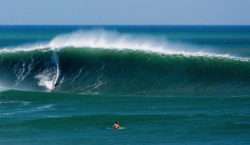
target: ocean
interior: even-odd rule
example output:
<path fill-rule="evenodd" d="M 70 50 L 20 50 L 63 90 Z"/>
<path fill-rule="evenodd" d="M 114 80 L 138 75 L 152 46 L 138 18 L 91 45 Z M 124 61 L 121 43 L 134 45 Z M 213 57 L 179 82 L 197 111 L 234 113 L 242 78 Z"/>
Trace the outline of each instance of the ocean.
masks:
<path fill-rule="evenodd" d="M 0 26 L 0 145 L 129 145 L 250 145 L 250 26 L 114 26 L 96 26 Z M 111 127 L 115 121 L 120 121 L 122 129 L 116 130 Z"/>

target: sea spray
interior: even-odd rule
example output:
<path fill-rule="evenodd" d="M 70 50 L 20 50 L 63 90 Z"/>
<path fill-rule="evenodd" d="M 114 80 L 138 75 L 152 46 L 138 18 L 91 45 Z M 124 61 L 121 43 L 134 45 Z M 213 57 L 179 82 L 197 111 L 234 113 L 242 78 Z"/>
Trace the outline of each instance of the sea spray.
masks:
<path fill-rule="evenodd" d="M 58 50 L 69 47 L 74 48 L 85 48 L 102 49 L 121 50 L 119 51 L 125 50 L 142 51 L 150 53 L 156 53 L 166 55 L 173 55 L 194 56 L 214 57 L 218 57 L 248 61 L 250 58 L 235 56 L 230 54 L 224 53 L 220 54 L 202 50 L 193 49 L 192 46 L 170 43 L 165 39 L 160 39 L 160 40 L 147 36 L 136 36 L 128 34 L 123 34 L 116 32 L 112 31 L 100 30 L 93 30 L 89 31 L 78 31 L 73 33 L 60 35 L 55 37 L 51 41 L 25 45 L 12 48 L 1 48 L 0 53 L 8 53 L 23 52 L 40 50 L 43 51 Z"/>
<path fill-rule="evenodd" d="M 31 44 L 17 47 L 0 49 L 0 58 L 1 82 L 6 83 L 5 87 L 12 89 L 17 89 L 68 92 L 98 94 L 96 93 L 131 95 L 129 94 L 146 95 L 160 95 L 181 93 L 190 94 L 196 93 L 205 94 L 209 93 L 230 94 L 246 93 L 249 90 L 250 84 L 249 76 L 250 72 L 249 62 L 247 57 L 234 56 L 233 54 L 214 53 L 210 52 L 202 51 L 195 52 L 193 48 L 168 43 L 168 41 L 159 40 L 149 37 L 118 33 L 118 32 L 100 30 L 92 31 L 80 31 L 70 34 L 60 35 L 47 42 Z"/>
<path fill-rule="evenodd" d="M 52 54 L 51 58 L 52 64 L 53 65 L 42 71 L 42 72 L 35 76 L 35 78 L 39 80 L 38 85 L 44 87 L 49 91 L 50 91 L 54 90 L 56 86 L 57 86 L 59 82 L 58 81 L 60 75 L 59 60 L 59 59 L 55 51 L 53 51 Z"/>

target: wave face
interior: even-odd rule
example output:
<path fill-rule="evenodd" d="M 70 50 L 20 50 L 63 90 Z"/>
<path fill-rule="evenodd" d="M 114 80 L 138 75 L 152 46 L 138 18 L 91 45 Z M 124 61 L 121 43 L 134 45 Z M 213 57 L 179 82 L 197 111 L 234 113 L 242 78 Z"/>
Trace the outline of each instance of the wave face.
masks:
<path fill-rule="evenodd" d="M 205 95 L 214 94 L 222 94 L 226 95 L 243 94 L 248 94 L 250 91 L 250 63 L 248 57 L 242 57 L 224 53 L 214 53 L 210 51 L 203 51 L 191 46 L 172 43 L 164 39 L 158 39 L 148 36 L 137 36 L 102 30 L 95 30 L 91 31 L 80 31 L 72 34 L 60 35 L 47 42 L 4 48 L 0 48 L 0 89 L 16 89 L 46 91 L 69 92 L 88 94 L 135 95 L 142 95 L 197 94 Z"/>

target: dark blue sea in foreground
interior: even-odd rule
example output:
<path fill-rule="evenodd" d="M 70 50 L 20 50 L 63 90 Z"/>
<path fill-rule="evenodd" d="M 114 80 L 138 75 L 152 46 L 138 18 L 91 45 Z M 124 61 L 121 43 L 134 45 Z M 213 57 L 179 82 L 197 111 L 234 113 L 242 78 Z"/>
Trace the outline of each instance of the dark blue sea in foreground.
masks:
<path fill-rule="evenodd" d="M 0 145 L 151 145 L 250 145 L 250 26 L 0 26 Z M 112 125 L 117 120 L 121 122 L 122 129 L 116 130 L 112 129 Z"/>

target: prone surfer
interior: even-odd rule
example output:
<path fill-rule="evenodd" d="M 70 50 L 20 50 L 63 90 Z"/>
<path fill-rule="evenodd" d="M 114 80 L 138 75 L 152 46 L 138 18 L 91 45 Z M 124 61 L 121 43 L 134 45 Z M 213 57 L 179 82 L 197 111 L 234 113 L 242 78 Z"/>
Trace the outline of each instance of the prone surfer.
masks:
<path fill-rule="evenodd" d="M 122 126 L 120 126 L 120 122 L 119 121 L 115 121 L 114 125 L 113 123 L 113 127 L 114 129 L 118 129 Z"/>

